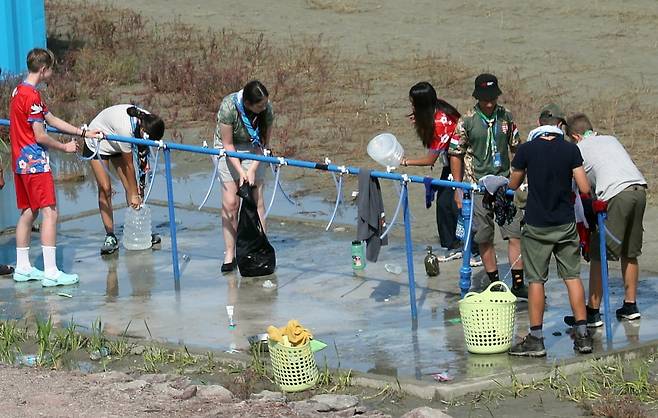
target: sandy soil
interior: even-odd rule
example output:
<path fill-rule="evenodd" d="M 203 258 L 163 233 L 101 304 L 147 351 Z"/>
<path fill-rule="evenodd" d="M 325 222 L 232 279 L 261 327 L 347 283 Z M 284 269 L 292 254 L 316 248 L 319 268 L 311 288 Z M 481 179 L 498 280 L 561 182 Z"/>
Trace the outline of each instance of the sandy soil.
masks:
<path fill-rule="evenodd" d="M 307 418 L 318 416 L 330 418 L 346 416 L 345 411 L 317 413 L 299 404 L 264 400 L 238 401 L 225 389 L 219 386 L 193 385 L 188 378 L 181 376 L 154 374 L 132 376 L 116 371 L 84 375 L 79 372 L 48 371 L 39 369 L 0 366 L 0 377 L 3 383 L 0 389 L 0 409 L 3 417 L 64 417 L 79 416 L 112 417 L 253 417 Z M 359 417 L 382 418 L 389 416 L 378 412 L 362 409 Z"/>

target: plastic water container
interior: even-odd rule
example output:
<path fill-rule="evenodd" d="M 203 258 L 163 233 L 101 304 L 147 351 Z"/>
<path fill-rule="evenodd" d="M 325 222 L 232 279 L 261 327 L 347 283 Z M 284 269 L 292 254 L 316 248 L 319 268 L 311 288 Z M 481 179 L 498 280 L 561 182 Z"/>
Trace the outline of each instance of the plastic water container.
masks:
<path fill-rule="evenodd" d="M 151 227 L 151 218 L 150 209 L 148 206 L 144 206 L 138 210 L 134 209 L 131 207 L 126 208 L 123 236 L 123 245 L 128 250 L 142 250 L 151 248 L 152 244 Z"/>
<path fill-rule="evenodd" d="M 371 158 L 380 164 L 386 167 L 391 167 L 395 168 L 399 166 L 404 153 L 404 149 L 393 134 L 389 133 L 383 133 L 374 137 L 369 143 L 367 147 L 367 152 Z"/>

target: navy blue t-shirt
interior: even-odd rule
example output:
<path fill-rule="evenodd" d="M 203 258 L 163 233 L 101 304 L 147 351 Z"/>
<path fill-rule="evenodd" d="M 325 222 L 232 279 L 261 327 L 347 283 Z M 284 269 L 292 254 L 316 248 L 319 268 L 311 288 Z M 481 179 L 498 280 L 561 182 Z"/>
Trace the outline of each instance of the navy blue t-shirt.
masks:
<path fill-rule="evenodd" d="M 572 202 L 572 189 L 573 169 L 583 165 L 583 160 L 579 149 L 575 144 L 565 141 L 563 137 L 555 134 L 551 134 L 554 139 L 550 140 L 538 138 L 520 145 L 511 164 L 513 168 L 521 170 L 525 169 L 528 181 L 528 198 L 526 206 L 525 221 L 528 225 L 539 227 L 557 226 L 575 222 L 574 206 Z"/>

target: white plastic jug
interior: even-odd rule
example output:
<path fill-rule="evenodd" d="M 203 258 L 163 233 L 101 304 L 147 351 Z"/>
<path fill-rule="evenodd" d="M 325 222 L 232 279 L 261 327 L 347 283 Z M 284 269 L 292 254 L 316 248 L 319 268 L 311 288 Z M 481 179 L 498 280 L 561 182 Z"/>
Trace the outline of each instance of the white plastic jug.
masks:
<path fill-rule="evenodd" d="M 123 245 L 128 250 L 144 250 L 152 247 L 151 225 L 151 216 L 149 206 L 144 206 L 138 210 L 136 210 L 131 207 L 126 208 L 125 219 L 123 233 Z"/>
<path fill-rule="evenodd" d="M 404 153 L 403 147 L 399 143 L 394 135 L 390 133 L 383 133 L 374 137 L 369 143 L 367 147 L 367 152 L 371 158 L 380 164 L 386 167 L 391 167 L 395 168 L 399 166 Z"/>

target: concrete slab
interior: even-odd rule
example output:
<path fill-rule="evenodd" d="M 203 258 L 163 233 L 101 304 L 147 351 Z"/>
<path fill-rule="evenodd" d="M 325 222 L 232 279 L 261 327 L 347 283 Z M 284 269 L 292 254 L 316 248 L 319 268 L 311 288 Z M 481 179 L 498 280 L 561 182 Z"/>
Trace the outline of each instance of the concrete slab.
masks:
<path fill-rule="evenodd" d="M 162 249 L 132 252 L 121 249 L 118 255 L 102 258 L 97 253 L 103 237 L 97 213 L 62 222 L 59 232 L 58 261 L 64 270 L 80 273 L 81 282 L 78 286 L 56 289 L 42 289 L 39 283 L 17 284 L 9 279 L 0 280 L 0 318 L 23 318 L 30 315 L 51 315 L 58 322 L 71 320 L 87 326 L 100 317 L 110 333 L 120 334 L 131 321 L 129 334 L 145 338 L 149 337 L 194 347 L 222 350 L 247 349 L 247 336 L 263 332 L 269 324 L 283 325 L 291 318 L 297 319 L 330 346 L 316 356 L 319 364 L 390 376 L 406 382 L 424 382 L 432 385 L 422 393 L 444 392 L 451 387 L 476 388 L 513 368 L 517 374 L 573 360 L 572 342 L 561 317 L 570 312 L 565 287 L 552 271 L 547 287 L 548 296 L 545 329 L 548 358 L 535 360 L 509 358 L 506 354 L 484 356 L 468 354 L 465 349 L 457 304 L 459 299 L 458 278 L 459 262 L 443 264 L 441 276 L 434 278 L 425 277 L 423 262 L 425 243 L 415 242 L 415 265 L 419 316 L 417 324 L 411 322 L 404 245 L 399 227 L 392 236 L 391 244 L 383 249 L 378 263 L 369 263 L 365 271 L 355 274 L 351 268 L 350 245 L 355 233 L 348 228 L 324 233 L 324 214 L 332 205 L 316 197 L 317 222 L 300 223 L 287 217 L 271 218 L 269 236 L 277 252 L 277 274 L 263 278 L 242 278 L 236 273 L 223 275 L 218 271 L 222 260 L 223 244 L 218 213 L 190 210 L 205 190 L 202 176 L 179 180 L 176 186 L 177 201 L 186 202 L 184 194 L 190 191 L 190 209 L 177 209 L 179 256 L 188 255 L 191 260 L 184 267 L 179 289 L 175 288 L 172 272 L 167 210 L 163 206 L 152 205 L 153 226 L 163 236 Z M 635 322 L 615 322 L 613 344 L 608 347 L 602 341 L 602 328 L 596 331 L 595 352 L 603 353 L 657 339 L 658 280 L 643 275 L 638 300 L 644 318 Z M 63 215 L 93 207 L 93 188 L 78 195 L 79 204 L 73 199 L 63 204 Z M 619 272 L 613 268 L 611 274 L 613 306 L 620 305 L 623 293 Z M 3 235 L 0 239 L 0 255 L 3 260 L 14 260 L 13 236 Z M 524 333 L 527 326 L 527 314 L 522 303 L 517 312 L 517 329 Z M 435 385 L 431 374 L 447 372 L 455 380 Z M 226 305 L 235 306 L 235 330 L 228 327 Z M 402 266 L 403 274 L 397 275 L 385 271 L 384 263 L 394 263 Z M 37 266 L 41 266 L 39 244 L 35 238 L 32 247 Z M 474 287 L 481 287 L 485 275 L 481 271 L 474 276 Z M 348 207 L 341 216 L 345 223 L 355 214 Z M 273 289 L 263 288 L 265 279 L 277 284 Z M 162 200 L 164 192 L 160 187 L 153 196 Z M 116 210 L 118 224 L 123 220 L 123 210 Z M 72 298 L 57 296 L 62 291 L 71 294 Z M 509 270 L 503 265 L 501 274 Z"/>

